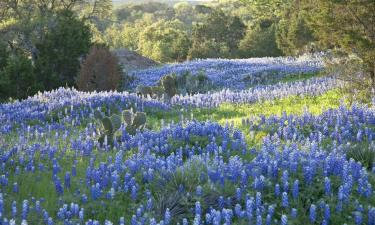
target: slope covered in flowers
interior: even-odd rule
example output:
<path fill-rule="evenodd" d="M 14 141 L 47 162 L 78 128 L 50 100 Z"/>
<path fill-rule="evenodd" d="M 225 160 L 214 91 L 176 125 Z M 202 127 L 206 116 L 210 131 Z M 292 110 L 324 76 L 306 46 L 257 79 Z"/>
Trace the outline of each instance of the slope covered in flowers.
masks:
<path fill-rule="evenodd" d="M 309 80 L 272 85 L 261 85 L 245 90 L 227 90 L 190 96 L 177 96 L 169 102 L 146 98 L 141 98 L 134 94 L 123 92 L 86 93 L 64 88 L 39 94 L 23 101 L 0 105 L 0 189 L 0 224 L 129 224 L 134 225 L 217 224 L 375 224 L 375 165 L 369 156 L 374 155 L 375 123 L 375 110 L 369 105 L 339 103 L 342 84 L 333 78 L 313 78 Z M 133 135 L 127 134 L 123 124 L 120 129 L 122 135 L 112 143 L 101 145 L 98 141 L 101 124 L 94 119 L 94 110 L 99 110 L 108 116 L 130 108 L 148 113 L 146 129 Z M 313 107 L 322 108 L 319 112 L 309 112 L 309 105 L 302 104 L 309 104 Z M 282 108 L 289 113 L 278 113 Z"/>
<path fill-rule="evenodd" d="M 240 59 L 233 60 L 229 59 L 217 59 L 195 60 L 177 64 L 169 64 L 159 67 L 136 71 L 132 73 L 136 79 L 133 85 L 136 86 L 140 84 L 150 86 L 155 85 L 162 76 L 172 73 L 181 74 L 187 72 L 194 74 L 202 72 L 211 80 L 214 85 L 220 88 L 228 88 L 236 90 L 241 90 L 253 85 L 270 83 L 286 77 L 291 74 L 300 74 L 320 71 L 325 66 L 322 62 L 322 55 L 307 55 L 296 58 L 292 57 L 262 58 Z"/>

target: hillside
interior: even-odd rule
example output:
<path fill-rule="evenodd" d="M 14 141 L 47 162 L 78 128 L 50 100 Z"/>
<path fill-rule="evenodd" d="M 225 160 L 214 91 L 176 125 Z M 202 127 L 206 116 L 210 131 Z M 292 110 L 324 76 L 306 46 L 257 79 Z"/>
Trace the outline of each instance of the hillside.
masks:
<path fill-rule="evenodd" d="M 363 222 L 370 225 L 375 223 L 374 193 L 372 188 L 375 184 L 374 147 L 375 131 L 374 127 L 375 111 L 367 105 L 350 103 L 344 100 L 346 83 L 333 77 L 322 77 L 318 74 L 325 68 L 321 57 L 305 57 L 299 58 L 270 58 L 239 60 L 212 59 L 175 64 L 135 71 L 139 83 L 154 85 L 165 71 L 184 71 L 191 72 L 205 70 L 212 85 L 219 87 L 203 93 L 184 95 L 177 94 L 170 98 L 144 98 L 134 93 L 122 92 L 81 92 L 74 89 L 61 88 L 50 92 L 40 93 L 25 100 L 0 105 L 0 145 L 2 149 L 1 158 L 3 162 L 1 184 L 6 195 L 1 195 L 0 203 L 5 205 L 4 217 L 20 220 L 20 216 L 32 224 L 52 223 L 111 224 L 116 220 L 121 224 L 137 224 L 144 220 L 148 224 L 222 224 L 247 224 L 255 218 L 259 222 L 280 224 L 323 223 L 330 220 L 334 224 Z M 239 85 L 242 81 L 238 75 L 241 71 L 253 85 L 249 87 Z M 163 83 L 167 94 L 173 83 Z M 267 79 L 259 79 L 259 74 L 267 74 Z M 15 213 L 22 205 L 22 214 Z M 238 90 L 229 90 L 234 84 Z"/>

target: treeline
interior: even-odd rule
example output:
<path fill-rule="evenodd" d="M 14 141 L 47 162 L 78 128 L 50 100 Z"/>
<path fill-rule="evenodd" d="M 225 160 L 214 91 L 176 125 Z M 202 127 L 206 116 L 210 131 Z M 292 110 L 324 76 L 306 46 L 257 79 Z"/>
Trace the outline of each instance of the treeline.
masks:
<path fill-rule="evenodd" d="M 106 43 L 112 48 L 128 48 L 159 62 L 171 62 L 197 58 L 240 58 L 274 56 L 279 56 L 284 54 L 276 42 L 276 26 L 269 18 L 254 17 L 253 8 L 243 1 L 233 0 L 231 1 L 221 1 L 217 3 L 198 4 L 194 5 L 185 2 L 181 2 L 171 6 L 167 4 L 154 2 L 150 3 L 125 5 L 115 9 L 113 13 L 113 23 L 108 24 L 103 33 L 98 34 L 97 39 Z"/>

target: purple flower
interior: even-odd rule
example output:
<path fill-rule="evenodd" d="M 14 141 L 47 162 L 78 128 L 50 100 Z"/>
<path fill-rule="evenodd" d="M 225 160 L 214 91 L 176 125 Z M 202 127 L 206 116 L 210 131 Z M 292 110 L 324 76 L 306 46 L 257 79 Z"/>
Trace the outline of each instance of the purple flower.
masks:
<path fill-rule="evenodd" d="M 316 206 L 313 204 L 311 204 L 309 212 L 309 218 L 312 223 L 314 223 L 316 220 Z"/>
<path fill-rule="evenodd" d="M 299 181 L 297 180 L 295 180 L 293 184 L 293 188 L 292 193 L 294 199 L 297 199 L 298 198 L 299 190 Z"/>
<path fill-rule="evenodd" d="M 286 215 L 282 215 L 281 218 L 281 225 L 287 225 L 288 224 L 288 220 Z"/>
<path fill-rule="evenodd" d="M 325 193 L 328 197 L 331 193 L 331 183 L 329 178 L 327 177 L 325 177 L 324 185 L 325 191 Z"/>
<path fill-rule="evenodd" d="M 289 205 L 288 196 L 286 192 L 283 192 L 282 195 L 282 199 L 281 203 L 282 207 L 287 208 Z"/>

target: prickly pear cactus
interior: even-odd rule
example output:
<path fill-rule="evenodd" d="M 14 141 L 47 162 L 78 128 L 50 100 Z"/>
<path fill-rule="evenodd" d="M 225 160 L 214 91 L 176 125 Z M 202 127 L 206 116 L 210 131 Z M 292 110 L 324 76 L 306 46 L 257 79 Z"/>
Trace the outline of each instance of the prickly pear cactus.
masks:
<path fill-rule="evenodd" d="M 122 117 L 124 122 L 125 122 L 127 126 L 132 124 L 133 122 L 133 114 L 131 110 L 124 110 L 122 113 Z"/>
<path fill-rule="evenodd" d="M 111 120 L 109 117 L 104 117 L 102 120 L 102 124 L 106 134 L 112 134 L 113 132 L 113 128 Z"/>
<path fill-rule="evenodd" d="M 94 118 L 98 120 L 102 120 L 103 119 L 103 115 L 99 110 L 95 110 L 94 113 Z"/>
<path fill-rule="evenodd" d="M 110 118 L 112 124 L 113 130 L 114 132 L 118 130 L 121 126 L 122 122 L 121 117 L 119 115 L 113 114 Z"/>
<path fill-rule="evenodd" d="M 137 112 L 134 117 L 133 121 L 132 126 L 137 129 L 143 128 L 146 122 L 146 114 L 143 112 Z"/>

